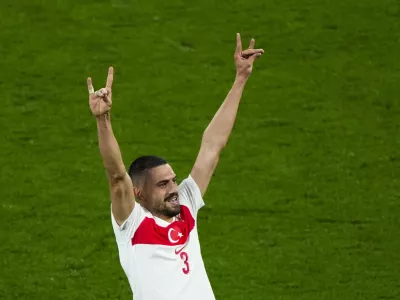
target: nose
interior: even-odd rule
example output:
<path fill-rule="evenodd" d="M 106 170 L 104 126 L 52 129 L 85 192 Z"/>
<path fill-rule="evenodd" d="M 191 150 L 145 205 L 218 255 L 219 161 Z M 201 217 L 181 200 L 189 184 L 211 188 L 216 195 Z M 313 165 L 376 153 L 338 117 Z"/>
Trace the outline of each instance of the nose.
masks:
<path fill-rule="evenodd" d="M 169 195 L 173 194 L 177 194 L 178 192 L 178 187 L 176 183 L 171 183 L 173 184 L 169 184 L 167 194 Z"/>
<path fill-rule="evenodd" d="M 177 194 L 178 192 L 178 190 L 176 189 L 173 189 L 169 190 L 167 194 L 170 195 Z"/>

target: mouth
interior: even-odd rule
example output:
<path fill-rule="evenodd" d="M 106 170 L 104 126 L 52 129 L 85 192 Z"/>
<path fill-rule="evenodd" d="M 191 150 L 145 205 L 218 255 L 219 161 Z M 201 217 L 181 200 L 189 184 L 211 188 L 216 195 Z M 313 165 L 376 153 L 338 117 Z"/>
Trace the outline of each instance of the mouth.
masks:
<path fill-rule="evenodd" d="M 165 201 L 170 203 L 174 205 L 178 205 L 179 204 L 178 197 L 177 195 L 174 196 L 166 200 Z"/>

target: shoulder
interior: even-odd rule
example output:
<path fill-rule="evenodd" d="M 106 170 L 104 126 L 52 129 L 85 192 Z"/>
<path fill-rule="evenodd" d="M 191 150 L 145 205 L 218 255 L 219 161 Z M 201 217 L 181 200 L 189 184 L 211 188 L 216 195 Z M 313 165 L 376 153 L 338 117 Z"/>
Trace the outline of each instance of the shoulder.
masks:
<path fill-rule="evenodd" d="M 136 203 L 133 210 L 126 220 L 119 226 L 114 217 L 111 208 L 111 217 L 113 229 L 118 243 L 125 243 L 129 241 L 129 240 L 134 234 L 137 229 L 144 220 L 148 218 L 152 218 L 152 214 L 143 207 L 138 203 Z"/>
<path fill-rule="evenodd" d="M 189 174 L 180 184 L 178 188 L 180 192 L 181 190 L 183 193 L 186 189 L 187 192 L 190 192 L 197 196 L 201 196 L 200 190 L 197 184 L 191 175 Z"/>
<path fill-rule="evenodd" d="M 197 184 L 190 174 L 188 177 L 183 180 L 180 184 L 178 189 L 179 195 L 179 200 L 181 204 L 187 206 L 190 210 L 192 214 L 196 217 L 197 215 L 198 210 L 205 205 L 202 197 L 201 192 Z"/>

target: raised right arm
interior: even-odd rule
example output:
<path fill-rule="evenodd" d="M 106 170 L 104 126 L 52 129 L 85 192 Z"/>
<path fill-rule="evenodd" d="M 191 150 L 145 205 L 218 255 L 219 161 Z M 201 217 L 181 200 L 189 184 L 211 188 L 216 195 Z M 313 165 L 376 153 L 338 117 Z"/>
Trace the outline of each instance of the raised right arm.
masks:
<path fill-rule="evenodd" d="M 115 219 L 120 226 L 130 215 L 134 207 L 135 202 L 134 200 L 133 185 L 124 165 L 118 144 L 113 132 L 110 119 L 110 114 L 109 113 L 96 117 L 100 152 L 107 172 L 109 182 L 112 205 L 112 212 Z"/>
<path fill-rule="evenodd" d="M 88 78 L 89 99 L 89 103 L 92 113 L 96 117 L 99 147 L 100 151 L 107 174 L 109 183 L 112 205 L 112 213 L 119 226 L 127 219 L 133 210 L 135 204 L 133 188 L 132 182 L 125 168 L 119 146 L 113 132 L 110 117 L 110 112 L 112 104 L 112 94 L 113 68 L 110 67 L 107 79 L 106 87 L 94 92 L 91 78 Z"/>

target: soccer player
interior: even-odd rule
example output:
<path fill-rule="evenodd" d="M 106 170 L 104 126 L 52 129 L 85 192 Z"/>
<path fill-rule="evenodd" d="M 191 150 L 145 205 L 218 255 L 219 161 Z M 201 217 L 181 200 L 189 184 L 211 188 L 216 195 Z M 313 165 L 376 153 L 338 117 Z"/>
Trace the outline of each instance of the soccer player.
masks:
<path fill-rule="evenodd" d="M 95 92 L 90 77 L 87 81 L 89 93 L 89 103 L 92 113 L 96 118 L 100 151 L 108 177 L 111 196 L 111 220 L 118 247 L 120 262 L 131 286 L 134 300 L 208 300 L 215 299 L 202 258 L 197 229 L 197 215 L 200 208 L 204 205 L 203 198 L 222 151 L 226 144 L 233 127 L 242 93 L 246 83 L 252 71 L 254 61 L 264 53 L 264 49 L 254 49 L 255 40 L 251 39 L 248 49 L 242 50 L 240 34 L 237 34 L 237 44 L 234 56 L 236 67 L 236 78 L 229 93 L 203 134 L 201 146 L 196 160 L 190 174 L 178 186 L 175 174 L 170 164 L 162 158 L 155 156 L 142 156 L 133 161 L 127 171 L 124 165 L 118 144 L 112 130 L 110 116 L 112 101 L 113 67 L 109 68 L 106 87 Z"/>

